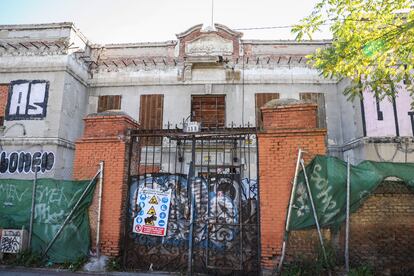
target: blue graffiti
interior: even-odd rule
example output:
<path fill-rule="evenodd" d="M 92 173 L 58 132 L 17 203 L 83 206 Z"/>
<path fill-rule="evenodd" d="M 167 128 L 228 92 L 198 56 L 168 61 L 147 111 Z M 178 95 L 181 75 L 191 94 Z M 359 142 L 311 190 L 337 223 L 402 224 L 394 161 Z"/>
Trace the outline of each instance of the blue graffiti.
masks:
<path fill-rule="evenodd" d="M 166 236 L 162 238 L 162 243 L 177 246 L 187 246 L 189 234 L 191 196 L 195 197 L 194 221 L 194 248 L 209 248 L 217 250 L 223 250 L 229 247 L 234 240 L 239 234 L 240 230 L 238 226 L 242 219 L 244 223 L 252 218 L 256 220 L 257 200 L 257 181 L 246 178 L 241 180 L 233 175 L 216 175 L 209 178 L 196 177 L 191 182 L 183 175 L 158 174 L 140 180 L 134 179 L 131 186 L 130 201 L 130 214 L 134 217 L 142 214 L 142 210 L 137 203 L 137 199 L 143 200 L 143 195 L 138 194 L 139 189 L 146 187 L 157 189 L 164 191 L 171 190 L 170 212 Z M 133 234 L 135 242 L 149 246 L 159 245 L 160 237 Z M 165 226 L 165 212 L 160 212 L 159 226 Z M 168 198 L 162 198 L 161 210 L 166 211 L 168 202 Z M 191 185 L 191 195 L 188 187 L 189 181 Z"/>

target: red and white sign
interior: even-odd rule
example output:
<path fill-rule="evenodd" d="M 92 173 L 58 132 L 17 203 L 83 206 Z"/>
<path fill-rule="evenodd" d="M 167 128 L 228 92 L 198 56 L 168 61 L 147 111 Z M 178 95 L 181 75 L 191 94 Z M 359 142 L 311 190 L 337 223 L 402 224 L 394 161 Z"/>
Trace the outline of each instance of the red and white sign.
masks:
<path fill-rule="evenodd" d="M 154 189 L 143 187 L 145 188 L 140 188 L 138 192 L 137 203 L 139 210 L 138 215 L 134 219 L 133 232 L 140 234 L 160 236 L 165 236 L 167 232 L 168 219 L 171 197 L 171 190 L 166 191 L 162 191 Z"/>

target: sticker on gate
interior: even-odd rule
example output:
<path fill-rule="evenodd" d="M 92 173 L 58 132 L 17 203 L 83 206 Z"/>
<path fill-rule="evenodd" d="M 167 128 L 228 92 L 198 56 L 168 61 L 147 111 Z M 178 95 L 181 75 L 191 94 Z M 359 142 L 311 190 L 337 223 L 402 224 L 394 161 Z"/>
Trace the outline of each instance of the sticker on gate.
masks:
<path fill-rule="evenodd" d="M 136 203 L 139 207 L 138 216 L 134 219 L 133 232 L 140 234 L 148 235 L 161 236 L 165 236 L 167 231 L 169 211 L 170 207 L 171 197 L 171 190 L 164 191 L 144 187 L 139 189 Z"/>

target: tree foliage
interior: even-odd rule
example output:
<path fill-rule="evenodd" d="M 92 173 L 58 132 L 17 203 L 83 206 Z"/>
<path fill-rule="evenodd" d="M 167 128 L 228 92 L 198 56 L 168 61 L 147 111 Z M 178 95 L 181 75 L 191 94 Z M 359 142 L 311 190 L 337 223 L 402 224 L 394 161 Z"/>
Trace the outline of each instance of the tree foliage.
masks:
<path fill-rule="evenodd" d="M 329 25 L 333 36 L 331 45 L 320 49 L 308 57 L 311 64 L 321 72 L 324 77 L 347 78 L 351 80 L 351 84 L 344 92 L 352 98 L 369 88 L 380 98 L 387 96 L 395 96 L 401 86 L 405 85 L 412 95 L 414 90 L 413 70 L 414 64 L 414 0 L 319 0 L 311 14 L 300 21 L 292 30 L 297 36 L 298 41 L 306 37 L 312 39 L 313 34 L 320 29 L 322 25 Z"/>

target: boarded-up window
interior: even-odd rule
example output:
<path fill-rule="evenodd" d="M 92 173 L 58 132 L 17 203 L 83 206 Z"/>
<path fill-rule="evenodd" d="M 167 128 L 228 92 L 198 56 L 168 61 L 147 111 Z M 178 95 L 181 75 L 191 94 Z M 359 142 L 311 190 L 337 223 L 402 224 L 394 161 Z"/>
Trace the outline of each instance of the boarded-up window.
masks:
<path fill-rule="evenodd" d="M 140 100 L 140 123 L 141 129 L 162 129 L 163 115 L 163 107 L 164 95 L 156 94 L 158 95 L 141 95 Z"/>
<path fill-rule="evenodd" d="M 258 128 L 262 128 L 263 124 L 263 120 L 260 108 L 262 107 L 268 102 L 274 99 L 279 99 L 279 93 L 256 93 L 255 96 L 255 107 L 256 121 L 256 125 Z"/>
<path fill-rule="evenodd" d="M 318 105 L 317 114 L 318 117 L 317 122 L 317 127 L 322 128 L 326 128 L 326 118 L 325 103 L 324 94 L 322 93 L 300 93 L 300 99 L 309 101 Z"/>
<path fill-rule="evenodd" d="M 4 124 L 5 112 L 7 103 L 8 95 L 8 91 L 9 85 L 7 84 L 0 84 L 0 126 L 3 126 Z"/>
<path fill-rule="evenodd" d="M 191 109 L 191 120 L 194 121 L 201 122 L 203 128 L 208 128 L 225 127 L 225 95 L 208 95 L 196 96 L 192 96 Z"/>
<path fill-rule="evenodd" d="M 109 95 L 107 96 L 99 96 L 98 103 L 98 108 L 97 112 L 103 112 L 109 110 L 117 110 L 121 109 L 121 96 L 119 95 Z"/>

